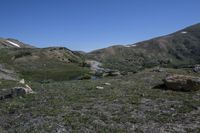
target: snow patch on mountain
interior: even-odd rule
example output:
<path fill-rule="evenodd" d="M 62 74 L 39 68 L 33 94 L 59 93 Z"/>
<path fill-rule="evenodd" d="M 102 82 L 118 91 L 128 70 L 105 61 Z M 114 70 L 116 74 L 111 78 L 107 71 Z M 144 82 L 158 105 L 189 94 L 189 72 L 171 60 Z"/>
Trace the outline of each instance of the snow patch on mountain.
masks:
<path fill-rule="evenodd" d="M 185 31 L 180 32 L 183 34 L 187 34 L 189 32 Z"/>
<path fill-rule="evenodd" d="M 11 41 L 7 40 L 6 41 L 12 45 L 20 48 L 20 45 L 17 44 Z"/>
<path fill-rule="evenodd" d="M 124 45 L 124 47 L 135 47 L 137 45 Z"/>

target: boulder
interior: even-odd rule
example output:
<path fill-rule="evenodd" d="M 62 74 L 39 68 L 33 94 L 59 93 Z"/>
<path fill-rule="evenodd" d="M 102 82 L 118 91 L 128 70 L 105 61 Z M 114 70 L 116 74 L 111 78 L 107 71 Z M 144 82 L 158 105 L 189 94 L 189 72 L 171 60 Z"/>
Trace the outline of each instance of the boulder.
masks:
<path fill-rule="evenodd" d="M 27 85 L 24 86 L 26 87 L 14 87 L 11 91 L 12 96 L 21 96 L 21 95 L 33 93 L 33 90 Z"/>
<path fill-rule="evenodd" d="M 163 80 L 167 88 L 172 90 L 179 91 L 195 91 L 200 89 L 200 78 L 198 77 L 189 76 L 181 75 L 172 75 L 167 77 Z"/>

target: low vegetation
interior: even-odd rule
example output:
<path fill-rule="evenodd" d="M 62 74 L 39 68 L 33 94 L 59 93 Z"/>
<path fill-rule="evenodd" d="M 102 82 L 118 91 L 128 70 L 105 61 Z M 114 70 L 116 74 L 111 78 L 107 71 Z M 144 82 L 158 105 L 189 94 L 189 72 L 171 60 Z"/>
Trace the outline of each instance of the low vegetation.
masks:
<path fill-rule="evenodd" d="M 189 69 L 166 69 L 162 72 L 154 72 L 148 69 L 138 73 L 127 76 L 94 80 L 79 80 L 47 83 L 43 84 L 35 82 L 31 82 L 30 85 L 37 94 L 30 94 L 0 101 L 0 128 L 2 132 L 65 132 L 114 132 L 146 132 L 189 132 L 198 133 L 200 130 L 199 120 L 200 106 L 199 100 L 200 92 L 178 92 L 169 90 L 165 90 L 165 87 L 161 87 L 163 83 L 162 79 L 166 77 L 166 75 L 172 73 L 200 76 Z M 12 86 L 17 86 L 14 82 L 10 83 L 2 81 L 0 85 L 1 91 L 4 91 Z M 104 89 L 97 89 L 96 86 L 103 86 Z M 108 82 L 109 86 L 104 85 Z"/>

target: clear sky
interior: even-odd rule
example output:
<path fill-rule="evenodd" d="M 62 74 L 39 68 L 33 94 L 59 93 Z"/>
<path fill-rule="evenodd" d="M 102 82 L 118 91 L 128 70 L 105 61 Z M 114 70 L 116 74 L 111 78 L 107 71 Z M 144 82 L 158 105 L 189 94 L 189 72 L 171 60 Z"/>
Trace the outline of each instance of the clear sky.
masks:
<path fill-rule="evenodd" d="M 64 46 L 73 50 L 91 51 L 92 50 L 118 44 L 131 44 L 154 37 L 167 34 L 183 28 L 190 25 L 200 22 L 200 0 L 0 0 L 0 37 L 7 38 L 15 38 L 27 43 L 32 44 L 38 47 L 57 46 Z"/>

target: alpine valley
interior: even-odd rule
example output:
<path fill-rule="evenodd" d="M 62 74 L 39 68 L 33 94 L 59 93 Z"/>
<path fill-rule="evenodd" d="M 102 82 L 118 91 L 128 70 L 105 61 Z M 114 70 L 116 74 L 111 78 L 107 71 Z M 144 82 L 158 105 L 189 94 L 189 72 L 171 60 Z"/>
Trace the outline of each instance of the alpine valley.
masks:
<path fill-rule="evenodd" d="M 96 50 L 87 53 L 78 51 L 73 51 L 63 47 L 55 47 L 39 48 L 11 38 L 0 38 L 0 133 L 68 133 L 75 132 L 92 133 L 96 132 L 101 133 L 181 133 L 200 133 L 200 29 L 200 24 L 196 24 L 167 35 L 128 45 L 117 45 L 106 48 Z"/>

